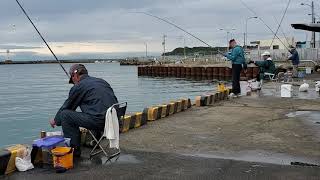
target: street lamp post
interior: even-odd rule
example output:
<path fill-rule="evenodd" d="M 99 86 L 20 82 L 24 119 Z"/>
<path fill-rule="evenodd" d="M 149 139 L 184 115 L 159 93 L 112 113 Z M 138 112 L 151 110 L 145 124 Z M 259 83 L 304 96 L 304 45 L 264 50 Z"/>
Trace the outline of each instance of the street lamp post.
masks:
<path fill-rule="evenodd" d="M 302 3 L 300 4 L 303 5 L 310 6 L 311 8 L 312 23 L 315 23 L 315 19 L 314 6 L 314 0 L 313 2 L 312 0 L 311 5 L 310 4 Z M 311 40 L 311 47 L 314 48 L 315 48 L 315 43 L 316 45 L 315 40 L 315 33 L 313 30 Z"/>
<path fill-rule="evenodd" d="M 247 39 L 248 33 L 248 21 L 251 19 L 256 19 L 259 17 L 255 16 L 253 17 L 248 17 L 246 20 L 245 29 L 245 33 L 244 46 L 245 50 L 247 48 L 248 38 Z"/>
<path fill-rule="evenodd" d="M 316 23 L 319 24 L 320 24 L 320 16 L 316 14 L 314 14 L 315 18 L 314 18 Z M 320 33 L 318 33 L 319 37 L 318 44 L 318 48 L 320 48 Z M 312 14 L 307 14 L 310 16 L 312 16 Z M 317 21 L 317 19 L 318 19 L 318 20 Z"/>
<path fill-rule="evenodd" d="M 227 47 L 229 47 L 229 34 L 233 32 L 231 31 L 233 31 L 237 30 L 233 28 L 231 29 L 225 29 L 221 28 L 218 30 L 222 31 L 226 31 L 227 35 Z"/>

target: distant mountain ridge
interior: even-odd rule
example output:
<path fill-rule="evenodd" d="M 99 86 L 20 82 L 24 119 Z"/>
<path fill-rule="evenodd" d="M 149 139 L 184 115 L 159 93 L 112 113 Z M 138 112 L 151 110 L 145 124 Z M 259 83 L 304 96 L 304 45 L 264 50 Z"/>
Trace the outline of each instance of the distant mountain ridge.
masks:
<path fill-rule="evenodd" d="M 213 55 L 218 54 L 218 51 L 222 52 L 226 52 L 227 51 L 227 47 L 190 47 L 192 48 L 188 47 L 182 48 L 184 47 L 179 47 L 170 52 L 165 53 L 165 56 L 184 56 L 184 50 L 187 56 L 200 55 Z"/>

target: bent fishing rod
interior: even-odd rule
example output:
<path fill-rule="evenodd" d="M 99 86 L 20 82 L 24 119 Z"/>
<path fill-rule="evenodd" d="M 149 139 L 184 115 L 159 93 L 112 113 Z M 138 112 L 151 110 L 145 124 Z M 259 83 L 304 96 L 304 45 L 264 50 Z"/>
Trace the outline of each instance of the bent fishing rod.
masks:
<path fill-rule="evenodd" d="M 195 35 L 191 33 L 179 26 L 168 20 L 157 16 L 149 13 L 143 12 L 134 12 L 132 13 L 142 14 L 152 17 L 164 22 L 173 26 L 176 28 L 177 28 L 182 31 L 189 35 L 198 40 L 204 44 L 211 48 L 213 48 L 212 46 L 207 43 L 206 42 Z"/>
<path fill-rule="evenodd" d="M 179 26 L 168 20 L 157 16 L 149 13 L 143 12 L 131 12 L 134 13 L 143 14 L 157 19 L 166 23 L 173 26 L 178 29 L 184 32 L 189 35 L 198 40 L 204 44 L 211 48 L 215 48 L 209 44 L 195 35 L 191 33 Z M 225 54 L 219 51 L 219 50 L 218 48 L 217 53 L 224 56 Z"/>
<path fill-rule="evenodd" d="M 281 27 L 283 21 L 288 10 L 289 6 L 291 2 L 291 0 L 289 0 L 287 4 L 286 8 L 281 19 L 280 23 L 276 23 L 278 24 L 278 27 L 275 33 L 275 35 L 277 35 Z M 270 46 L 271 47 L 272 46 L 274 41 L 276 38 L 276 36 L 273 37 L 275 38 L 273 38 L 271 43 Z M 287 41 L 288 41 L 286 37 L 285 35 L 286 42 Z"/>
<path fill-rule="evenodd" d="M 38 34 L 46 45 L 49 50 L 54 57 L 57 62 L 58 62 L 60 66 L 63 70 L 64 71 L 68 78 L 70 78 L 68 73 L 62 64 L 61 61 L 60 61 L 52 50 L 51 48 L 40 32 L 31 19 L 23 7 L 18 0 L 15 0 L 21 9 L 24 14 L 30 22 Z"/>
<path fill-rule="evenodd" d="M 280 30 L 283 36 L 285 37 L 287 45 L 288 44 L 290 44 L 288 40 L 288 38 L 282 27 L 280 27 Z M 273 17 L 276 24 L 279 24 L 279 22 L 275 16 Z"/>
<path fill-rule="evenodd" d="M 266 22 L 259 16 L 258 15 L 255 11 L 251 8 L 242 0 L 239 1 L 251 12 L 256 16 L 258 17 L 258 18 L 270 31 L 281 43 L 288 51 L 290 50 L 283 42 L 278 36 Z"/>

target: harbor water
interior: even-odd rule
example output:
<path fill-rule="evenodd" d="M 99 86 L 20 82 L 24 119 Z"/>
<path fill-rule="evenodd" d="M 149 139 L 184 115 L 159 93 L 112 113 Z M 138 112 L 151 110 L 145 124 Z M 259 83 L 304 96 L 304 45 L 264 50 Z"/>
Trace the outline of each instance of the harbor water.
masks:
<path fill-rule="evenodd" d="M 65 100 L 72 85 L 67 84 L 68 79 L 58 64 L 33 64 L 28 65 L 0 65 L 0 124 L 0 147 L 7 145 L 19 143 L 30 143 L 35 139 L 39 137 L 41 130 L 52 131 L 48 123 L 49 119 L 53 118 L 58 110 Z M 167 102 L 181 98 L 191 98 L 214 89 L 216 85 L 211 81 L 196 81 L 180 79 L 166 78 L 150 78 L 137 76 L 137 67 L 133 66 L 121 66 L 117 63 L 103 63 L 101 64 L 86 64 L 89 75 L 102 78 L 109 82 L 120 102 L 128 102 L 128 113 L 133 112 L 140 112 L 144 108 L 149 106 Z M 67 64 L 65 66 L 67 70 L 71 64 Z"/>

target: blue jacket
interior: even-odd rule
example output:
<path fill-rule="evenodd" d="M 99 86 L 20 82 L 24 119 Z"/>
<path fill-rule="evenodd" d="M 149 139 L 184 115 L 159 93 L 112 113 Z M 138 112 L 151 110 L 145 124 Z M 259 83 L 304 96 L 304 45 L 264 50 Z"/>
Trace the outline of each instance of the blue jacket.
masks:
<path fill-rule="evenodd" d="M 228 59 L 228 60 L 232 61 L 232 64 L 245 64 L 245 60 L 244 51 L 239 45 L 235 46 L 226 56 Z"/>
<path fill-rule="evenodd" d="M 294 49 L 290 51 L 291 55 L 289 58 L 289 60 L 291 60 L 293 65 L 299 65 L 300 64 L 300 60 L 299 55 L 296 49 Z"/>
<path fill-rule="evenodd" d="M 111 87 L 105 80 L 93 77 L 86 75 L 82 75 L 80 82 L 72 87 L 69 93 L 69 96 L 60 109 L 57 114 L 64 110 L 71 110 L 75 111 L 79 106 L 83 113 L 89 114 L 98 118 L 105 119 L 105 114 L 108 108 L 114 104 L 118 103 L 117 97 L 115 95 Z"/>

